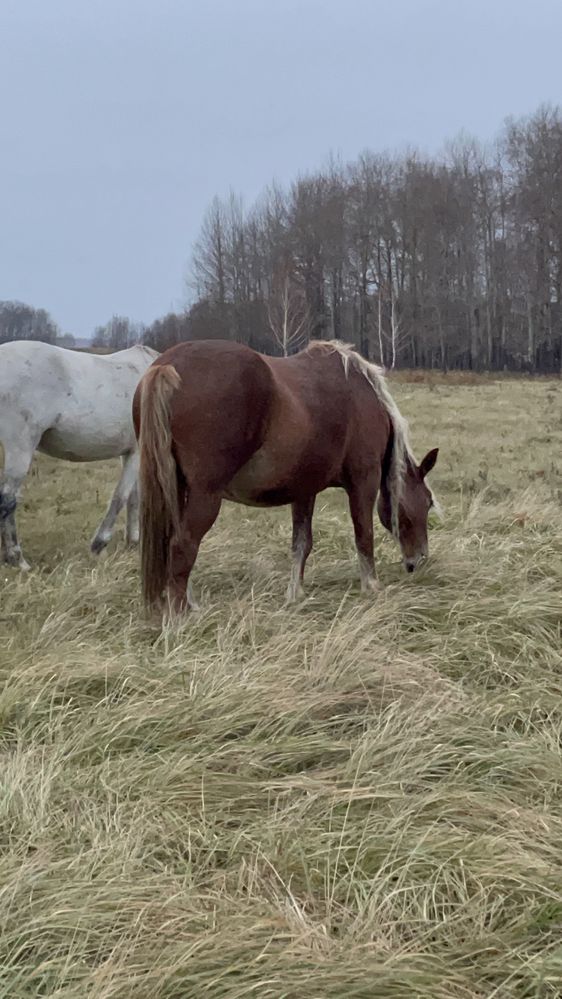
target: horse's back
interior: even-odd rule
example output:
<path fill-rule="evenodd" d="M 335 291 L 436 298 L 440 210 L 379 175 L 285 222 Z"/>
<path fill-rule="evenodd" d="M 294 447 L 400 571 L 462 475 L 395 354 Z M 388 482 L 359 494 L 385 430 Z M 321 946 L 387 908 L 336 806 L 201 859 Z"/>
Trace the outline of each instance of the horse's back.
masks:
<path fill-rule="evenodd" d="M 0 392 L 7 384 L 13 385 L 15 381 L 29 379 L 34 376 L 36 370 L 44 365 L 49 363 L 54 351 L 58 349 L 52 345 L 41 341 L 23 340 L 19 341 L 10 341 L 0 344 Z"/>

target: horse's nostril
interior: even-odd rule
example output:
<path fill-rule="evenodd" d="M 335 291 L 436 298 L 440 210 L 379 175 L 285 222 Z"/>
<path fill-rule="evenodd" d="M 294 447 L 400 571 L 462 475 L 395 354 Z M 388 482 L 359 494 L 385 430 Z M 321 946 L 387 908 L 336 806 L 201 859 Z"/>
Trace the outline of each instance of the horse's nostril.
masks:
<path fill-rule="evenodd" d="M 414 563 L 410 563 L 410 562 L 406 564 L 406 568 L 408 573 L 412 573 L 414 571 L 415 567 Z"/>

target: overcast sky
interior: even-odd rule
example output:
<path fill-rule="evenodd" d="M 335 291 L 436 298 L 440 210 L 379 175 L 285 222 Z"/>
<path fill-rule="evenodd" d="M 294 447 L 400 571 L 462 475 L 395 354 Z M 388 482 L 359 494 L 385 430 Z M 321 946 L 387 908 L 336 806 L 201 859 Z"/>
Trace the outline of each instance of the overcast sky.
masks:
<path fill-rule="evenodd" d="M 135 0 L 0 0 L 0 299 L 19 299 L 50 311 L 63 330 L 85 337 L 116 313 L 147 322 L 185 302 L 185 272 L 205 208 L 214 194 L 227 195 L 231 187 L 250 202 L 272 178 L 287 182 L 300 171 L 322 165 L 331 151 L 348 160 L 365 148 L 395 149 L 409 143 L 433 153 L 463 128 L 483 139 L 492 138 L 508 114 L 528 114 L 544 101 L 562 100 L 562 0 Z"/>

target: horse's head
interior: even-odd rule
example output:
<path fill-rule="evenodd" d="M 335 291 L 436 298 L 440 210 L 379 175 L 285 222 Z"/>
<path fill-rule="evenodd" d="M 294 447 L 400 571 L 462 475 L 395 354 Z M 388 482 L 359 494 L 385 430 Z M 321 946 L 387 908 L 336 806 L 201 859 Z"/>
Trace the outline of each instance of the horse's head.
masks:
<path fill-rule="evenodd" d="M 434 503 L 432 494 L 425 482 L 425 478 L 435 465 L 439 449 L 435 448 L 427 453 L 419 466 L 412 462 L 407 462 L 403 480 L 399 508 L 399 540 L 405 569 L 411 573 L 428 555 L 428 514 Z M 381 488 L 377 506 L 379 517 L 386 530 L 392 531 L 392 517 L 391 498 L 388 489 Z"/>

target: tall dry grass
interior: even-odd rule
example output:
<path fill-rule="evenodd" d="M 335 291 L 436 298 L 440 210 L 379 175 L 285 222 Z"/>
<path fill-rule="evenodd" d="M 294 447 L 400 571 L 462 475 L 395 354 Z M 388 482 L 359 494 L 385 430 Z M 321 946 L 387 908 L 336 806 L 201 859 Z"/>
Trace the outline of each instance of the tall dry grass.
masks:
<path fill-rule="evenodd" d="M 226 507 L 202 550 L 194 579 L 204 610 L 179 628 L 158 633 L 140 618 L 136 555 L 124 553 L 119 539 L 101 563 L 88 557 L 87 544 L 117 469 L 112 465 L 80 468 L 39 460 L 26 492 L 20 532 L 35 569 L 28 578 L 2 571 L 0 615 L 2 798 L 0 817 L 0 996 L 5 999 L 48 997 L 111 999 L 418 997 L 422 999 L 541 999 L 562 994 L 562 516 L 562 409 L 559 383 L 504 382 L 487 385 L 392 384 L 419 448 L 442 447 L 432 483 L 446 510 L 446 520 L 431 532 L 431 562 L 417 575 L 402 574 L 393 542 L 378 531 L 378 561 L 385 592 L 374 600 L 360 596 L 346 503 L 336 494 L 321 497 L 304 604 L 283 609 L 290 535 L 288 514 Z"/>

